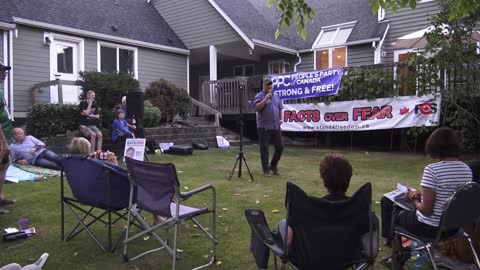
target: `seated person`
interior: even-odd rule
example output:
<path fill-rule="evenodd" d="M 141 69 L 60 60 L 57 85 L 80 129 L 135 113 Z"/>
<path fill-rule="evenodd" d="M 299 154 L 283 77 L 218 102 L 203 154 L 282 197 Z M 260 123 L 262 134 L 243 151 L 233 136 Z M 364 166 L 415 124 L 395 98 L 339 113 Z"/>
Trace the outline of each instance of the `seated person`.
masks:
<path fill-rule="evenodd" d="M 331 201 L 340 201 L 349 199 L 349 196 L 346 195 L 352 175 L 352 167 L 346 158 L 339 154 L 326 154 L 320 162 L 320 175 L 323 180 L 324 186 L 329 193 L 322 198 Z M 281 220 L 279 224 L 278 229 L 284 240 L 285 238 L 285 230 L 286 220 Z M 293 231 L 289 226 L 288 231 L 287 241 L 290 245 L 293 238 Z M 375 229 L 378 228 L 379 225 L 373 224 Z M 378 220 L 375 217 L 374 220 Z"/>
<path fill-rule="evenodd" d="M 51 151 L 45 148 L 45 144 L 41 141 L 34 137 L 30 135 L 26 136 L 22 128 L 15 128 L 13 131 L 14 144 L 13 142 L 10 146 L 10 156 L 12 161 L 16 163 L 24 165 L 28 165 L 28 164 L 50 169 L 61 170 L 59 163 L 60 159 L 58 155 Z"/>
<path fill-rule="evenodd" d="M 95 99 L 95 92 L 91 90 L 86 93 L 86 100 L 80 102 L 79 106 L 80 110 L 80 130 L 84 136 L 90 138 L 91 144 L 91 152 L 97 151 L 101 151 L 102 147 L 103 139 L 103 135 L 97 126 L 97 122 L 100 120 L 99 109 L 97 106 Z"/>
<path fill-rule="evenodd" d="M 136 138 L 145 138 L 144 131 L 143 127 L 139 126 L 136 118 L 135 115 L 130 115 L 127 109 L 127 101 L 126 96 L 123 96 L 121 102 L 122 103 L 117 106 L 116 105 L 115 111 L 119 110 L 119 109 L 123 110 L 126 114 L 125 120 L 126 119 L 130 129 L 134 132 Z"/>
<path fill-rule="evenodd" d="M 99 151 L 92 153 L 90 151 L 91 147 L 90 142 L 86 139 L 82 137 L 76 137 L 78 138 L 73 138 L 69 145 L 68 146 L 68 152 L 71 154 L 79 154 L 89 156 L 93 158 L 99 159 L 100 157 L 100 153 Z M 113 164 L 118 165 L 117 159 L 114 153 L 112 152 L 108 151 L 103 153 L 107 156 L 102 160 L 105 160 Z"/>
<path fill-rule="evenodd" d="M 385 244 L 390 245 L 393 235 L 392 226 L 396 224 L 410 232 L 417 235 L 427 237 L 435 237 L 439 227 L 439 223 L 446 203 L 448 199 L 456 190 L 467 182 L 472 181 L 472 173 L 469 167 L 463 162 L 458 159 L 463 149 L 463 145 L 457 132 L 451 128 L 443 127 L 435 130 L 427 140 L 425 147 L 425 152 L 438 161 L 430 164 L 425 167 L 422 179 L 420 185 L 422 191 L 414 191 L 410 190 L 407 194 L 407 198 L 414 204 L 416 211 L 414 212 L 405 210 L 394 216 L 394 220 L 392 220 L 393 202 L 384 196 L 381 200 L 382 235 L 385 239 Z"/>
<path fill-rule="evenodd" d="M 112 141 L 117 142 L 123 142 L 128 138 L 135 138 L 135 136 L 133 132 L 128 129 L 131 127 L 125 119 L 125 111 L 124 111 L 120 109 L 116 111 L 116 117 L 113 122 L 112 131 Z"/>

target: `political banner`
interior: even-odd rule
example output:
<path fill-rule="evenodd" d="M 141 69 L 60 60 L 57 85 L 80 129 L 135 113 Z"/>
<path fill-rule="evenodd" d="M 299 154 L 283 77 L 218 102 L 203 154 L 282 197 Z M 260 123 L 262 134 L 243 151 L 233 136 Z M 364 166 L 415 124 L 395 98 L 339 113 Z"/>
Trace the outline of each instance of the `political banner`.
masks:
<path fill-rule="evenodd" d="M 146 143 L 146 139 L 126 139 L 124 151 L 124 157 L 128 157 L 136 160 L 143 161 L 144 161 L 145 147 Z"/>
<path fill-rule="evenodd" d="M 335 68 L 323 70 L 317 70 L 305 72 L 288 73 L 284 74 L 271 75 L 273 86 L 273 92 L 282 100 L 296 99 L 303 98 L 336 95 L 339 89 L 343 74 L 343 67 Z"/>
<path fill-rule="evenodd" d="M 440 112 L 441 96 L 438 94 L 419 97 L 415 96 L 407 96 L 377 99 L 369 101 L 364 100 L 337 102 L 333 102 L 328 105 L 324 103 L 314 104 L 284 104 L 282 131 L 321 132 L 355 131 L 374 130 L 428 126 L 437 126 L 440 118 Z"/>

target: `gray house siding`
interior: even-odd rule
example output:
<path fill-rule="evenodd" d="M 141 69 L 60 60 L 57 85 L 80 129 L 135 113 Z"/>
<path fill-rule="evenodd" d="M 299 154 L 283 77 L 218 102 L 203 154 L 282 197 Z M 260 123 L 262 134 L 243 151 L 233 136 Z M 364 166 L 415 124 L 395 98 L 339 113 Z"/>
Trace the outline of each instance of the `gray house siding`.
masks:
<path fill-rule="evenodd" d="M 367 44 L 364 44 L 356 46 L 352 46 L 348 47 L 347 52 L 347 64 L 349 67 L 356 66 L 369 65 L 373 65 L 374 63 L 374 54 L 375 50 L 371 45 L 371 43 Z"/>
<path fill-rule="evenodd" d="M 390 28 L 384 44 L 384 50 L 387 54 L 382 58 L 382 62 L 387 63 L 392 63 L 394 60 L 394 48 L 392 44 L 400 37 L 416 31 L 424 29 L 430 26 L 430 17 L 438 13 L 439 9 L 437 1 L 429 1 L 431 2 L 419 3 L 418 4 L 416 9 L 405 8 L 399 9 L 396 13 L 392 13 L 392 11 L 387 11 L 385 19 L 390 21 Z"/>
<path fill-rule="evenodd" d="M 18 26 L 18 38 L 13 38 L 13 61 L 14 75 L 13 79 L 14 95 L 14 106 L 16 112 L 26 112 L 32 103 L 31 87 L 36 83 L 48 81 L 50 77 L 50 66 L 49 49 L 43 45 L 44 31 L 30 27 Z M 36 93 L 36 101 L 39 103 L 45 103 L 49 102 L 49 89 L 45 89 L 45 91 Z"/>
<path fill-rule="evenodd" d="M 207 0 L 155 0 L 151 1 L 157 10 L 167 22 L 177 35 L 189 49 L 204 47 L 211 45 L 228 43 L 242 40 L 234 30 Z"/>
<path fill-rule="evenodd" d="M 84 66 L 86 71 L 98 70 L 97 69 L 98 65 L 97 64 L 97 40 L 91 39 L 85 39 L 84 42 Z"/>
<path fill-rule="evenodd" d="M 314 69 L 314 52 L 310 52 L 301 54 L 300 55 L 302 59 L 302 60 L 301 64 L 297 66 L 297 71 L 309 71 Z"/>
<path fill-rule="evenodd" d="M 149 83 L 155 80 L 164 79 L 170 81 L 179 87 L 187 90 L 187 56 L 176 54 L 157 51 L 143 48 L 138 48 L 138 65 L 139 79 L 142 90 L 143 89 L 148 86 Z"/>

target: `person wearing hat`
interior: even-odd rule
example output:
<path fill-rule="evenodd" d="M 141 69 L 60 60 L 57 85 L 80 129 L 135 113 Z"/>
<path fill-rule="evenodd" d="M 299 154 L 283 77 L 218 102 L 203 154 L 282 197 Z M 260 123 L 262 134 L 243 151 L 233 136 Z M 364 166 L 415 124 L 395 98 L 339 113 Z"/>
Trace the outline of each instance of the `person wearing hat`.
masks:
<path fill-rule="evenodd" d="M 272 93 L 273 85 L 271 78 L 267 75 L 263 80 L 263 90 L 256 95 L 254 101 L 256 113 L 257 129 L 259 140 L 261 161 L 263 172 L 265 176 L 278 175 L 278 164 L 281 158 L 284 146 L 280 127 L 282 123 L 282 112 L 283 106 L 280 98 Z M 268 150 L 270 142 L 273 142 L 274 146 L 274 153 L 271 161 L 269 164 L 269 150 Z"/>
<path fill-rule="evenodd" d="M 11 119 L 4 98 L 3 92 L 0 90 L 0 126 L 1 124 L 0 133 L 0 206 L 10 205 L 15 203 L 15 201 L 6 199 L 4 195 L 4 183 L 6 174 L 10 161 L 9 157 L 10 153 L 10 149 L 8 143 L 12 139 L 13 127 Z M 7 66 L 0 62 L 0 83 L 3 83 L 5 80 L 8 72 L 12 68 L 9 66 Z M 4 209 L 0 209 L 0 215 L 3 214 L 9 213 L 9 211 Z"/>
<path fill-rule="evenodd" d="M 116 142 L 119 141 L 124 141 L 128 138 L 135 138 L 135 136 L 133 132 L 129 130 L 129 125 L 125 118 L 125 111 L 122 109 L 118 109 L 116 112 L 116 117 L 113 122 L 112 141 Z"/>

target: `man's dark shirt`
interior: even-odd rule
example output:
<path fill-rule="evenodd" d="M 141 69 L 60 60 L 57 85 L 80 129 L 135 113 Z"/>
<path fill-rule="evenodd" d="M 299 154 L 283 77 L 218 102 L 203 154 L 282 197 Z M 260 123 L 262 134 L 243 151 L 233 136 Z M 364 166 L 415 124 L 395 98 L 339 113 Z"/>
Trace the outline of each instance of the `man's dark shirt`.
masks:
<path fill-rule="evenodd" d="M 95 126 L 97 123 L 97 119 L 95 119 L 88 117 L 85 115 L 81 115 L 80 118 L 80 125 L 91 126 Z M 88 115 L 98 115 L 98 108 L 95 101 L 93 101 L 90 111 L 90 114 Z M 81 101 L 79 106 L 80 108 L 80 112 L 82 112 L 88 108 L 88 104 L 87 101 Z"/>

